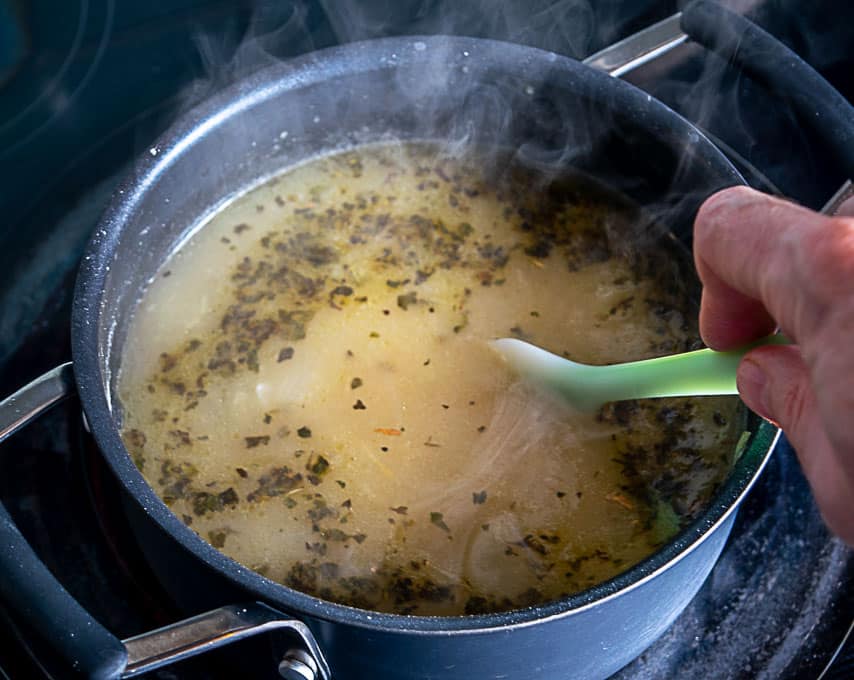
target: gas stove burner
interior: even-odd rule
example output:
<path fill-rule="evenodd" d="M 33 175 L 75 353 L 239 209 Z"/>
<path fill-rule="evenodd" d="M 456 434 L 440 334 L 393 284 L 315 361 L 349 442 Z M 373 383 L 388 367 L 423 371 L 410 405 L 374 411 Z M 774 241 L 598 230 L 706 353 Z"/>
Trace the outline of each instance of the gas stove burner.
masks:
<path fill-rule="evenodd" d="M 60 121 L 75 99 L 80 96 L 100 67 L 110 41 L 116 8 L 114 0 L 78 0 L 55 4 L 50 10 L 56 14 L 49 35 L 32 35 L 31 14 L 22 8 L 15 9 L 4 2 L 3 6 L 8 14 L 4 39 L 11 45 L 19 45 L 18 49 L 9 53 L 4 74 L 5 97 L 0 109 L 0 160 L 32 141 L 43 129 Z M 36 59 L 27 59 L 27 47 L 34 39 L 42 49 Z"/>

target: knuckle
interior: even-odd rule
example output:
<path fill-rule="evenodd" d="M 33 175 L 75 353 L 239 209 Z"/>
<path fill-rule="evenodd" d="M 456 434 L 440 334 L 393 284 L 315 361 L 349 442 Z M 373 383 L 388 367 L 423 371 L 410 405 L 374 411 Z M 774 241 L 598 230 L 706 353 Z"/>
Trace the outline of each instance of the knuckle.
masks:
<path fill-rule="evenodd" d="M 803 251 L 802 274 L 806 283 L 812 286 L 821 300 L 825 302 L 837 301 L 840 297 L 849 298 L 854 290 L 854 218 L 829 218 L 824 227 L 816 232 L 812 238 L 805 240 Z"/>
<path fill-rule="evenodd" d="M 854 281 L 852 281 L 851 292 L 834 303 L 826 305 L 822 313 L 813 311 L 812 315 L 814 322 L 809 332 L 803 334 L 803 338 L 798 338 L 805 362 L 818 374 L 835 383 L 837 378 L 854 375 L 854 345 L 850 340 L 854 335 Z M 854 409 L 854 400 L 851 405 Z"/>

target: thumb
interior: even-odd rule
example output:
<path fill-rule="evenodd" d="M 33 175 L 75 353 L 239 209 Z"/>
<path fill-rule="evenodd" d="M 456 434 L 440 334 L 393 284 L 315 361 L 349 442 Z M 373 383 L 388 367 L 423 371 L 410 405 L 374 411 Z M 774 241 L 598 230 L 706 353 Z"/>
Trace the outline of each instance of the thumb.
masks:
<path fill-rule="evenodd" d="M 742 398 L 749 408 L 761 416 L 778 424 L 784 431 L 795 450 L 825 521 L 830 529 L 850 545 L 854 545 L 854 519 L 851 512 L 851 500 L 854 496 L 854 487 L 828 438 L 825 423 L 817 404 L 808 369 L 797 346 L 765 346 L 752 351 L 742 360 L 738 370 L 737 383 Z"/>

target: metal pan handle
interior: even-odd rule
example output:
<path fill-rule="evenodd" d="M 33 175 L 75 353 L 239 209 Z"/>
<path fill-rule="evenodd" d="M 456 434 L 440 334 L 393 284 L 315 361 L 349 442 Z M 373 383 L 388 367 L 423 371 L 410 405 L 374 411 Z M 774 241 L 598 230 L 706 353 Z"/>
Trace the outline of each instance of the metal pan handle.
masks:
<path fill-rule="evenodd" d="M 293 640 L 293 647 L 285 654 L 278 667 L 279 674 L 287 680 L 329 680 L 331 676 L 328 666 L 308 627 L 261 603 L 227 606 L 154 631 L 121 641 L 90 615 L 59 582 L 37 556 L 0 500 L 0 601 L 23 623 L 43 637 L 78 676 L 102 680 L 128 678 L 248 637 L 278 629 L 288 633 Z M 72 363 L 66 363 L 46 373 L 0 402 L 0 442 L 75 393 Z"/>
<path fill-rule="evenodd" d="M 0 599 L 33 630 L 39 632 L 77 673 L 90 678 L 117 678 L 126 665 L 127 651 L 120 641 L 90 616 L 56 579 L 38 557 L 14 523 L 12 518 L 0 501 L 0 584 Z M 66 363 L 46 373 L 0 402 L 0 441 L 4 440 L 21 428 L 73 394 L 75 390 L 72 366 Z"/>
<path fill-rule="evenodd" d="M 0 402 L 0 443 L 23 427 L 34 420 L 57 404 L 74 394 L 75 390 L 74 376 L 71 362 L 67 362 L 45 373 Z"/>
<path fill-rule="evenodd" d="M 727 60 L 737 65 L 753 78 L 763 84 L 771 93 L 791 106 L 803 123 L 813 129 L 848 178 L 854 178 L 854 107 L 813 68 L 781 42 L 746 18 L 731 11 L 710 0 L 694 0 L 683 9 L 680 22 L 682 30 L 693 40 Z"/>
<path fill-rule="evenodd" d="M 130 678 L 254 635 L 279 630 L 290 634 L 295 644 L 284 655 L 278 666 L 279 675 L 286 680 L 329 680 L 331 674 L 320 650 L 308 627 L 302 622 L 286 618 L 278 611 L 262 603 L 226 606 L 147 633 L 124 640 L 123 644 L 129 653 L 127 665 L 121 678 Z"/>
<path fill-rule="evenodd" d="M 765 87 L 773 95 L 789 104 L 804 124 L 814 130 L 847 177 L 854 178 L 854 107 L 813 68 L 781 42 L 746 18 L 727 9 L 712 0 L 696 0 L 686 5 L 682 11 L 584 59 L 584 64 L 620 77 L 684 44 L 688 38 L 737 66 Z"/>

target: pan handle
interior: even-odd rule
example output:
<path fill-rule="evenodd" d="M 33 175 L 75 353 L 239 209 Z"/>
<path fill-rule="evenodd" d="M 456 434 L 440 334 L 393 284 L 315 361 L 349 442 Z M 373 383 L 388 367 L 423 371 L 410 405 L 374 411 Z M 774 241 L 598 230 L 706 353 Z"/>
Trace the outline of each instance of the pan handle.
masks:
<path fill-rule="evenodd" d="M 77 673 L 93 678 L 113 678 L 119 676 L 126 663 L 128 653 L 120 641 L 90 616 L 60 584 L 38 557 L 14 523 L 12 518 L 0 502 L 0 586 L 0 599 L 34 631 L 38 631 Z M 66 363 L 46 373 L 0 402 L 0 442 L 60 402 L 73 395 L 75 391 L 72 365 Z"/>
<path fill-rule="evenodd" d="M 57 404 L 75 393 L 74 376 L 71 362 L 67 362 L 47 372 L 0 402 L 0 443 Z"/>
<path fill-rule="evenodd" d="M 129 653 L 127 665 L 121 678 L 132 678 L 138 675 L 250 636 L 275 630 L 283 630 L 290 633 L 295 643 L 284 655 L 278 667 L 279 675 L 286 680 L 328 680 L 331 676 L 322 654 L 308 627 L 302 622 L 286 618 L 278 611 L 262 603 L 255 602 L 242 605 L 226 606 L 147 633 L 124 640 L 123 644 Z"/>
<path fill-rule="evenodd" d="M 278 666 L 279 675 L 287 680 L 329 680 L 331 676 L 328 666 L 308 627 L 261 603 L 251 603 L 220 608 L 157 630 L 121 641 L 90 615 L 59 582 L 37 556 L 0 500 L 0 600 L 19 621 L 42 636 L 77 675 L 100 680 L 128 678 L 248 637 L 278 629 L 290 634 L 293 644 Z M 0 402 L 0 442 L 76 392 L 72 366 L 70 362 L 51 370 Z"/>
<path fill-rule="evenodd" d="M 738 66 L 795 110 L 802 122 L 813 129 L 833 156 L 847 177 L 854 178 L 854 107 L 814 69 L 784 44 L 744 17 L 728 10 L 712 0 L 694 0 L 683 9 L 680 22 L 682 30 L 693 40 Z"/>

